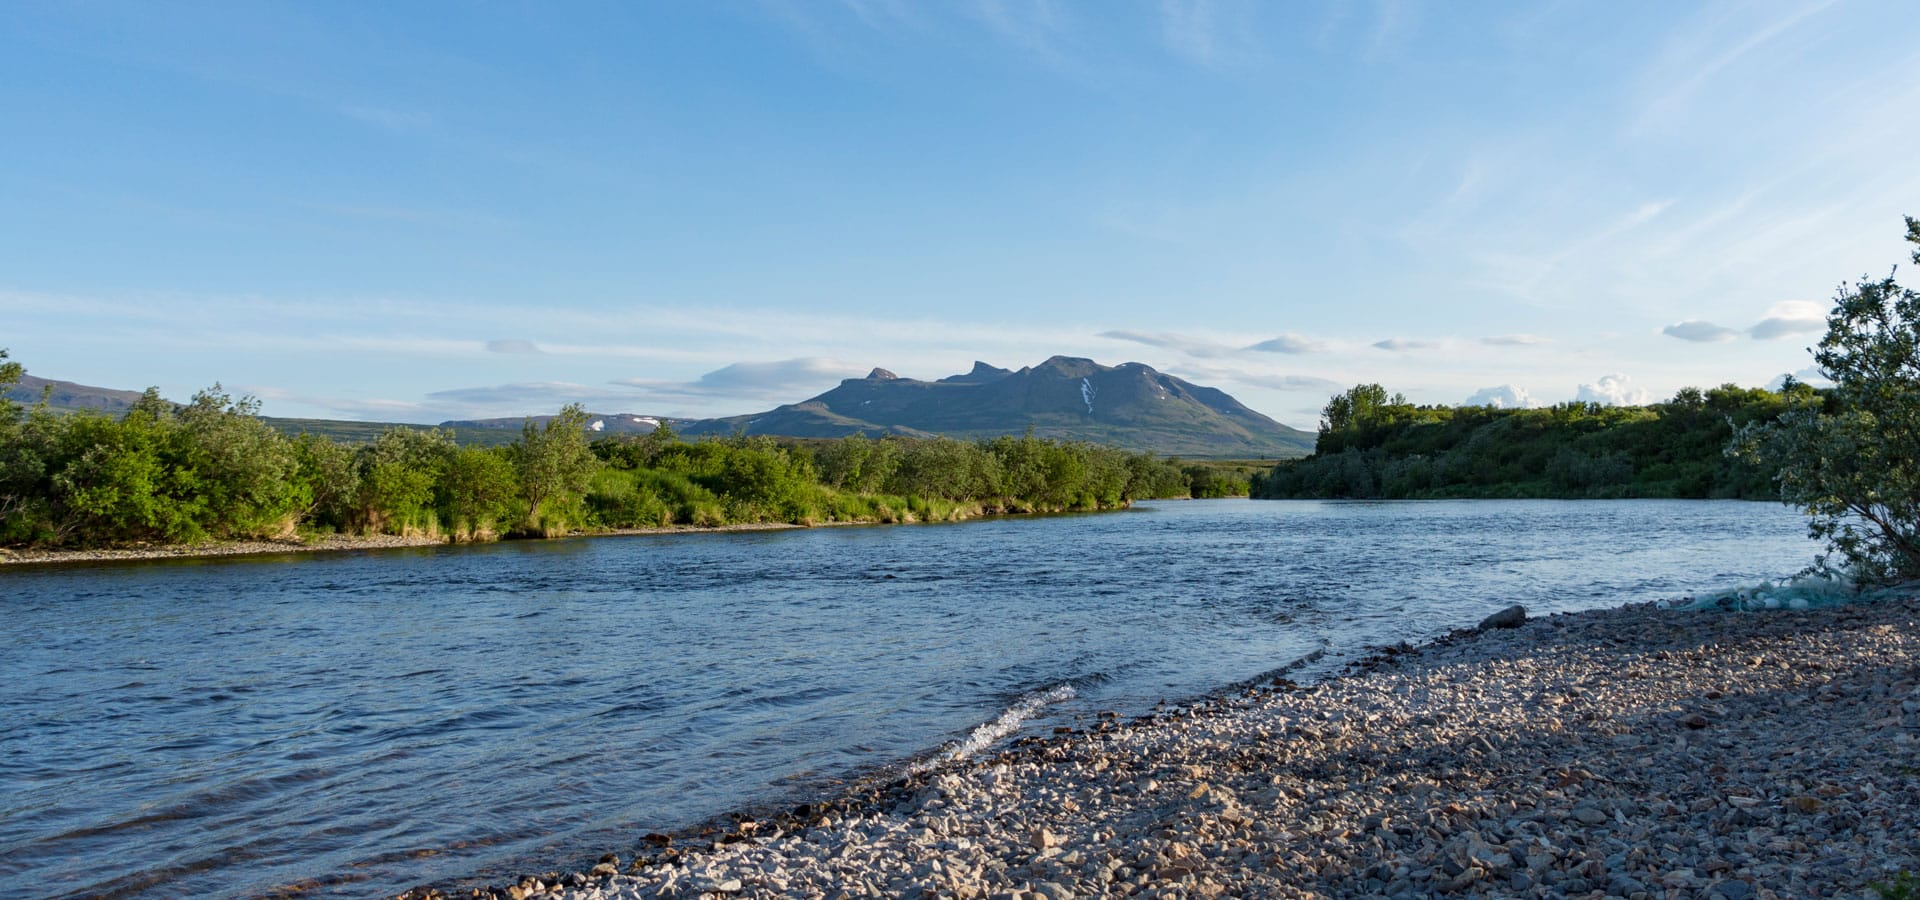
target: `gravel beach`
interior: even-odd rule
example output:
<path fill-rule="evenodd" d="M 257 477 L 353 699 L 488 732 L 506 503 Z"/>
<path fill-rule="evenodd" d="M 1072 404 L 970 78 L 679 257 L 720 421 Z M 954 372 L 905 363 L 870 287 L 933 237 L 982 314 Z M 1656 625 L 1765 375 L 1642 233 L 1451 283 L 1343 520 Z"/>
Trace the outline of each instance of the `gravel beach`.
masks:
<path fill-rule="evenodd" d="M 1091 719 L 1083 728 L 800 808 L 675 838 L 655 834 L 604 858 L 589 872 L 527 876 L 511 884 L 446 896 L 609 898 L 728 896 L 921 896 L 1043 898 L 1088 896 L 1800 898 L 1876 896 L 1869 885 L 1920 867 L 1920 600 L 1892 600 L 1810 612 L 1692 612 L 1641 606 L 1532 619 L 1514 627 L 1461 631 L 1424 646 L 1390 648 L 1314 685 L 1267 684 L 1141 720 Z"/>

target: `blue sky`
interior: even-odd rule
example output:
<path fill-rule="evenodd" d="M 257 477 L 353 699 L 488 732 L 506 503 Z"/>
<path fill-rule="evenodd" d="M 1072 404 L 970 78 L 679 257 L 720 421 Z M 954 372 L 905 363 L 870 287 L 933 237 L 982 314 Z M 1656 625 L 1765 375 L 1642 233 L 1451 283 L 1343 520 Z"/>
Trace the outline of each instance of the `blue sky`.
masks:
<path fill-rule="evenodd" d="M 1901 214 L 1920 214 L 1920 19 L 1905 2 L 1326 3 L 769 0 L 713 3 L 14 4 L 0 33 L 0 343 L 36 375 L 185 396 L 214 382 L 261 397 L 268 414 L 410 421 L 548 412 L 572 400 L 598 411 L 692 416 L 744 413 L 809 396 L 878 365 L 920 379 L 965 371 L 976 358 L 1013 369 L 1058 354 L 1143 363 L 1226 390 L 1281 421 L 1308 429 L 1331 391 L 1372 380 L 1424 402 L 1457 403 L 1496 387 L 1537 401 L 1662 399 L 1683 385 L 1758 384 L 1804 368 L 1836 285 L 1906 260 Z"/>

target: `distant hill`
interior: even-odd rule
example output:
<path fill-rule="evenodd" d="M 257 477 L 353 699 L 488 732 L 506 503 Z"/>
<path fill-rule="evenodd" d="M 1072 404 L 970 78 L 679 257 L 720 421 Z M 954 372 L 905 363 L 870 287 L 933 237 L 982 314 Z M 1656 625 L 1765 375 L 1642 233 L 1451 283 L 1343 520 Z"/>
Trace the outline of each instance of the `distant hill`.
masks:
<path fill-rule="evenodd" d="M 626 413 L 616 414 L 589 413 L 587 430 L 598 437 L 625 434 L 651 434 L 663 423 L 676 430 L 694 421 L 666 417 Z M 536 415 L 466 420 L 452 420 L 440 423 L 443 428 L 479 430 L 483 429 L 510 431 L 517 439 L 528 419 L 542 425 L 554 415 Z"/>
<path fill-rule="evenodd" d="M 975 438 L 1024 433 L 1030 426 L 1036 436 L 1098 443 L 1193 458 L 1293 458 L 1311 452 L 1315 434 L 1290 428 L 1250 409 L 1219 389 L 1192 384 L 1137 362 L 1108 367 L 1087 359 L 1056 356 L 1039 365 L 1011 371 L 976 362 L 971 372 L 930 382 L 901 378 L 884 369 L 874 369 L 866 378 L 848 379 L 823 395 L 758 414 L 698 421 L 680 429 L 686 435 L 745 433 L 808 438 L 831 438 L 854 434 Z"/>
<path fill-rule="evenodd" d="M 123 413 L 142 397 L 142 392 L 112 389 L 24 375 L 18 384 L 6 392 L 8 399 L 27 405 L 37 404 L 45 394 L 50 407 L 66 410 L 95 410 L 112 413 Z"/>
<path fill-rule="evenodd" d="M 839 438 L 847 435 L 980 438 L 1033 431 L 1039 437 L 1090 442 L 1195 459 L 1287 459 L 1311 453 L 1316 435 L 1279 424 L 1215 388 L 1195 385 L 1136 362 L 1110 367 L 1086 359 L 1056 356 L 1041 364 L 1014 371 L 976 362 L 970 372 L 930 382 L 901 378 L 882 368 L 811 399 L 756 414 L 695 421 L 629 413 L 590 415 L 589 428 L 595 436 L 652 433 L 662 422 L 686 436 L 746 434 L 802 438 Z M 50 385 L 49 405 L 57 409 L 124 413 L 142 394 L 29 376 L 7 394 L 20 403 L 35 404 Z M 392 427 L 426 429 L 432 425 L 263 417 L 268 424 L 288 434 L 310 433 L 348 442 L 369 441 Z M 447 421 L 439 424 L 464 445 L 504 445 L 518 438 L 525 421 L 545 422 L 551 415 Z"/>

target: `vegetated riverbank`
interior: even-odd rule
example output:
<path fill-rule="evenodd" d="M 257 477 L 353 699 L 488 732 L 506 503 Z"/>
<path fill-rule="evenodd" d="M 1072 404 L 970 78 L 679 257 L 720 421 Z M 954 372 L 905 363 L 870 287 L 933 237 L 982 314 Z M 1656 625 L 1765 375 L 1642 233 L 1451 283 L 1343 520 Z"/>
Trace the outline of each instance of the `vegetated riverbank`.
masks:
<path fill-rule="evenodd" d="M 297 553 L 448 547 L 472 541 L 456 541 L 445 535 L 327 534 L 305 539 L 225 541 L 190 544 L 165 544 L 67 550 L 0 547 L 0 565 L 80 563 L 273 555 Z M 602 529 L 539 537 L 515 537 L 508 540 L 547 540 L 699 533 L 730 533 L 787 530 L 804 528 L 957 522 L 998 516 L 1054 514 L 987 510 L 969 515 L 965 510 L 953 510 L 948 518 L 929 521 L 909 518 L 885 520 L 845 520 L 802 524 L 774 521 L 747 522 L 712 525 L 671 525 Z"/>
<path fill-rule="evenodd" d="M 652 836 L 581 874 L 535 876 L 473 893 L 502 897 L 891 896 L 1528 896 L 1718 897 L 1873 896 L 1868 886 L 1920 867 L 1920 600 L 1908 599 L 1805 612 L 1694 613 L 1643 605 L 1533 619 L 1516 628 L 1458 632 L 1421 647 L 1390 647 L 1315 686 L 1275 683 L 1226 693 L 1196 706 L 1125 722 L 1102 716 L 1075 733 L 1023 741 L 995 757 L 959 763 L 773 816 L 681 837 Z"/>

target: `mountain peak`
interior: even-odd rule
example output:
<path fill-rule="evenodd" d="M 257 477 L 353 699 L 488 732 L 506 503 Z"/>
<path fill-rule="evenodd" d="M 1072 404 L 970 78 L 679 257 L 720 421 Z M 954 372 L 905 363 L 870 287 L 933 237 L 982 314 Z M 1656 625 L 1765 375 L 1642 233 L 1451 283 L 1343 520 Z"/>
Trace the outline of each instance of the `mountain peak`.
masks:
<path fill-rule="evenodd" d="M 1009 372 L 978 361 L 970 372 L 930 382 L 897 377 L 881 368 L 864 379 L 850 379 L 814 398 L 756 415 L 704 421 L 683 429 L 684 435 L 745 433 L 827 438 L 855 434 L 943 435 L 960 439 L 989 438 L 1028 431 L 1042 437 L 1095 442 L 1188 457 L 1263 458 L 1305 455 L 1315 436 L 1282 425 L 1242 405 L 1218 389 L 1194 385 L 1135 362 L 1112 368 L 1081 357 L 1055 356 L 1038 365 Z"/>
<path fill-rule="evenodd" d="M 940 379 L 939 383 L 948 384 L 982 384 L 1001 379 L 1014 374 L 1011 370 L 999 368 L 976 359 L 971 370 L 965 374 L 955 375 Z"/>

